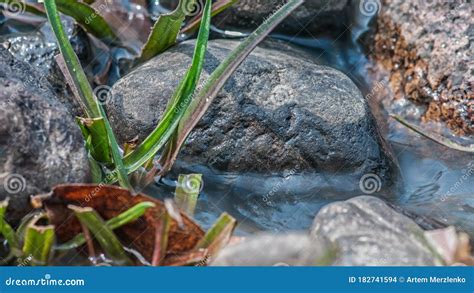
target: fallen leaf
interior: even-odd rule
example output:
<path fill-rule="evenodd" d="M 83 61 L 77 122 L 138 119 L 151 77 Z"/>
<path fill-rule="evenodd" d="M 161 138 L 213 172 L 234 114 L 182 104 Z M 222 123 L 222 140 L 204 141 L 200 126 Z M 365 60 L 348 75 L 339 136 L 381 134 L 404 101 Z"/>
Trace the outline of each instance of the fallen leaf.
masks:
<path fill-rule="evenodd" d="M 70 204 L 83 207 L 90 207 L 96 210 L 104 220 L 108 220 L 120 214 L 138 203 L 147 201 L 155 203 L 156 206 L 147 210 L 142 218 L 114 230 L 124 245 L 135 249 L 151 262 L 153 256 L 155 244 L 155 237 L 161 215 L 167 211 L 162 201 L 142 194 L 132 195 L 128 190 L 115 186 L 87 184 L 67 184 L 54 187 L 52 193 L 33 199 L 37 201 L 41 201 L 47 212 L 51 224 L 55 226 L 57 238 L 62 242 L 66 242 L 82 231 L 79 221 L 67 207 Z M 164 263 L 169 263 L 166 258 L 193 251 L 198 242 L 203 238 L 204 232 L 195 222 L 183 213 L 180 214 L 183 222 L 181 228 L 175 220 L 171 219 L 168 238 L 168 243 Z"/>

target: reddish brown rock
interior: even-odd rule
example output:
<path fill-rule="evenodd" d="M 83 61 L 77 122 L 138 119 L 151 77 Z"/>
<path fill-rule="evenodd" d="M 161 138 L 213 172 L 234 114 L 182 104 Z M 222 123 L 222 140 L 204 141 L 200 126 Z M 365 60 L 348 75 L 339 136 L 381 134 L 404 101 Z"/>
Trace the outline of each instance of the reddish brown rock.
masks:
<path fill-rule="evenodd" d="M 473 82 L 474 62 L 472 57 L 474 32 L 473 4 L 466 0 L 446 1 L 412 0 L 384 0 L 378 15 L 377 26 L 373 51 L 373 58 L 383 69 L 388 71 L 390 78 L 389 82 L 391 90 L 395 94 L 395 99 L 408 98 L 416 103 L 426 105 L 426 110 L 423 116 L 423 121 L 436 120 L 444 121 L 455 133 L 470 136 L 474 134 L 474 105 Z"/>

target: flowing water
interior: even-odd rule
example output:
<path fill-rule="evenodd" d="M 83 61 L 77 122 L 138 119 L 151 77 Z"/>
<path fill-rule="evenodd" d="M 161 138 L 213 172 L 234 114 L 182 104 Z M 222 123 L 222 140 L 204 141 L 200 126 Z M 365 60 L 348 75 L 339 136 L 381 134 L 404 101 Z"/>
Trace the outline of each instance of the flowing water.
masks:
<path fill-rule="evenodd" d="M 322 64 L 336 68 L 347 74 L 359 87 L 368 100 L 384 136 L 398 161 L 401 173 L 400 183 L 393 186 L 399 186 L 388 199 L 391 205 L 408 213 L 424 227 L 433 228 L 452 224 L 474 236 L 474 155 L 448 149 L 417 135 L 388 118 L 388 112 L 402 111 L 421 112 L 420 108 L 406 101 L 386 103 L 392 98 L 385 96 L 384 103 L 371 98 L 386 84 L 369 80 L 367 70 L 370 61 L 365 57 L 362 46 L 356 41 L 370 29 L 371 17 L 356 13 L 351 32 L 335 40 L 325 38 L 312 39 L 275 35 L 271 37 L 288 41 L 311 53 Z M 319 174 L 315 175 L 301 174 L 291 169 L 283 175 L 261 174 L 239 174 L 219 172 L 203 166 L 189 166 L 180 161 L 176 169 L 203 174 L 204 186 L 198 201 L 195 217 L 204 227 L 209 227 L 222 212 L 226 211 L 239 220 L 238 234 L 246 234 L 262 230 L 282 231 L 308 229 L 320 208 L 329 203 L 364 194 L 360 189 L 358 179 L 348 175 Z M 176 178 L 176 174 L 172 174 L 167 180 L 162 179 L 150 189 L 151 193 L 164 197 L 172 197 L 177 182 L 169 178 Z M 218 37 L 238 38 L 246 35 L 242 32 L 228 32 L 215 29 L 213 34 Z M 463 140 L 469 144 L 473 141 Z M 375 192 L 373 196 L 381 196 Z"/>
<path fill-rule="evenodd" d="M 360 14 L 355 14 L 353 30 L 335 39 L 322 38 L 312 39 L 274 35 L 272 37 L 288 41 L 311 53 L 322 64 L 336 68 L 344 72 L 356 83 L 368 100 L 384 136 L 398 161 L 401 172 L 400 182 L 394 186 L 402 186 L 386 198 L 395 206 L 410 212 L 417 219 L 425 226 L 454 225 L 474 236 L 474 156 L 442 147 L 415 134 L 388 118 L 388 112 L 401 111 L 419 116 L 421 109 L 406 101 L 391 102 L 389 95 L 383 99 L 383 103 L 373 98 L 386 84 L 372 81 L 368 78 L 367 67 L 370 63 L 357 41 L 370 28 L 371 18 Z M 207 229 L 223 211 L 227 212 L 239 220 L 238 234 L 246 234 L 262 230 L 282 231 L 289 230 L 303 230 L 308 228 L 320 208 L 329 203 L 364 194 L 359 187 L 359 178 L 349 175 L 320 174 L 316 175 L 301 174 L 296 170 L 288 170 L 284 175 L 243 173 L 239 174 L 220 172 L 204 166 L 190 166 L 178 161 L 177 169 L 203 174 L 204 186 L 197 203 L 195 218 Z M 96 46 L 94 53 L 101 56 L 94 69 L 96 73 L 108 70 L 107 82 L 111 84 L 127 71 L 127 62 L 133 53 L 121 48 L 104 50 Z M 149 194 L 161 198 L 173 196 L 177 177 L 176 173 L 159 180 L 145 191 Z M 29 25 L 19 24 L 12 20 L 6 25 L 5 19 L 0 19 L 0 31 L 2 35 L 33 30 L 38 26 L 37 19 L 33 19 Z M 153 19 L 165 10 L 154 5 L 147 16 L 141 7 L 132 8 L 138 13 L 128 13 L 127 19 L 139 22 L 143 25 L 147 25 L 147 17 Z M 213 37 L 226 37 L 237 38 L 245 36 L 245 32 L 225 32 L 214 28 Z M 465 138 L 463 143 L 474 143 Z M 138 47 L 138 40 L 133 46 Z M 374 196 L 382 196 L 374 192 Z"/>

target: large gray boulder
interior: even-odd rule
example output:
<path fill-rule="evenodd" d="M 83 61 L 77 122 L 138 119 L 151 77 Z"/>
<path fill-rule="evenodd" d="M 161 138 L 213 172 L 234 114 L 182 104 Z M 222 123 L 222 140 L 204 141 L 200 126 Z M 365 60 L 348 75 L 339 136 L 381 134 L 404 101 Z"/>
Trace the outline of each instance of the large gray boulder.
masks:
<path fill-rule="evenodd" d="M 0 115 L 0 199 L 10 197 L 10 203 L 7 215 L 9 220 L 15 223 L 25 214 L 30 211 L 29 196 L 33 194 L 46 191 L 54 185 L 61 183 L 87 181 L 89 172 L 88 161 L 81 134 L 73 119 L 66 109 L 55 97 L 48 82 L 28 64 L 17 60 L 5 49 L 0 46 L 0 106 L 1 110 Z"/>
<path fill-rule="evenodd" d="M 442 264 L 441 260 L 435 254 L 425 238 L 423 230 L 412 220 L 388 207 L 383 201 L 377 198 L 368 196 L 361 196 L 349 200 L 330 204 L 321 209 L 315 218 L 310 234 L 317 240 L 322 237 L 329 239 L 339 252 L 333 265 L 352 266 L 429 266 Z"/>
<path fill-rule="evenodd" d="M 298 173 L 308 171 L 351 173 L 360 178 L 362 174 L 373 173 L 378 175 L 384 183 L 390 182 L 394 170 L 391 159 L 384 148 L 373 117 L 366 102 L 353 82 L 341 72 L 331 68 L 317 65 L 309 60 L 291 56 L 291 51 L 283 52 L 269 49 L 257 48 L 241 65 L 222 89 L 208 111 L 192 133 L 179 157 L 190 164 L 210 165 L 219 170 L 236 171 L 278 172 L 291 169 Z M 137 136 L 142 140 L 153 130 L 174 90 L 191 62 L 194 45 L 193 41 L 187 41 L 154 58 L 117 82 L 112 89 L 112 98 L 106 109 L 120 141 L 124 142 Z M 201 84 L 238 43 L 234 41 L 216 40 L 209 43 Z"/>
<path fill-rule="evenodd" d="M 264 233 L 244 239 L 241 243 L 229 245 L 220 252 L 210 264 L 214 266 L 305 266 L 328 265 L 332 264 L 336 256 L 336 251 L 326 239 L 322 238 L 317 240 L 311 239 L 306 233 L 294 234 L 278 235 Z"/>
<path fill-rule="evenodd" d="M 339 36 L 350 25 L 349 10 L 349 0 L 306 0 L 305 3 L 298 8 L 286 19 L 277 27 L 276 31 L 287 34 L 294 34 L 312 36 L 320 34 Z M 231 7 L 222 12 L 213 18 L 213 24 L 222 29 L 242 31 L 252 31 L 257 28 L 260 24 L 286 2 L 286 0 L 239 0 Z M 169 9 L 177 8 L 178 0 L 164 0 L 159 3 Z M 200 0 L 200 4 L 205 2 Z"/>

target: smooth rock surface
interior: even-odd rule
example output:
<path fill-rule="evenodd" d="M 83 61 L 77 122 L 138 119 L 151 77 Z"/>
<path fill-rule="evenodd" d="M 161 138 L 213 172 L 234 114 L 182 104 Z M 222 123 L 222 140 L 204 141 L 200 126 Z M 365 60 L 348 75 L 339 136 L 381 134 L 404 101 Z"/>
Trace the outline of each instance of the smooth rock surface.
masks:
<path fill-rule="evenodd" d="M 440 260 L 435 257 L 424 236 L 423 230 L 412 220 L 388 207 L 383 201 L 377 198 L 368 196 L 361 196 L 349 200 L 330 204 L 320 210 L 315 219 L 310 233 L 316 240 L 322 237 L 326 237 L 335 245 L 338 252 L 334 265 L 351 266 L 429 266 L 441 264 Z"/>
<path fill-rule="evenodd" d="M 73 99 L 72 94 L 66 84 L 65 79 L 54 57 L 59 54 L 59 49 L 54 35 L 49 24 L 45 23 L 36 30 L 25 32 L 17 32 L 0 36 L 0 41 L 5 48 L 18 60 L 29 64 L 43 77 L 50 83 L 55 95 L 67 108 L 72 114 L 80 116 L 82 112 L 78 103 Z M 80 60 L 89 60 L 90 49 L 85 41 L 87 37 L 84 32 L 77 27 L 72 19 L 68 17 L 61 17 L 67 36 Z M 88 62 L 83 62 L 88 65 L 93 66 Z"/>
<path fill-rule="evenodd" d="M 398 100 L 406 98 L 419 104 L 425 106 L 423 120 L 446 121 L 447 125 L 457 133 L 467 135 L 472 141 L 474 133 L 474 93 L 473 89 L 474 79 L 474 64 L 472 54 L 474 47 L 474 20 L 473 16 L 474 8 L 471 1 L 459 0 L 445 1 L 395 0 L 384 0 L 378 15 L 378 29 L 374 39 L 373 58 L 387 73 L 389 77 L 389 84 L 394 98 Z"/>
<path fill-rule="evenodd" d="M 17 60 L 3 48 L 0 47 L 0 104 L 1 110 L 0 115 L 0 200 L 10 196 L 10 203 L 7 215 L 9 220 L 13 223 L 20 219 L 24 214 L 30 211 L 29 196 L 33 194 L 46 191 L 54 185 L 61 183 L 74 182 L 87 182 L 89 174 L 89 168 L 86 152 L 83 146 L 83 140 L 78 127 L 66 109 L 55 97 L 48 82 L 43 78 L 28 64 Z"/>
<path fill-rule="evenodd" d="M 300 172 L 313 170 L 357 174 L 375 173 L 385 182 L 390 181 L 393 170 L 390 157 L 384 150 L 372 115 L 366 102 L 358 89 L 351 80 L 339 71 L 275 50 L 257 48 L 243 63 L 230 78 L 188 140 L 180 155 L 180 159 L 193 164 L 210 165 L 219 170 L 232 171 L 279 171 L 291 169 Z M 188 41 L 177 46 L 146 63 L 117 82 L 112 89 L 113 97 L 107 107 L 109 116 L 120 141 L 124 142 L 138 136 L 142 139 L 151 132 L 159 120 L 167 102 L 191 62 L 194 42 Z M 238 42 L 234 41 L 216 40 L 210 42 L 201 84 Z"/>
<path fill-rule="evenodd" d="M 284 234 L 280 235 L 266 234 L 260 234 L 248 237 L 239 243 L 229 245 L 222 250 L 211 263 L 212 266 L 305 266 L 330 265 L 334 259 L 336 252 L 329 242 L 322 238 L 315 240 L 311 239 L 307 234 Z"/>
<path fill-rule="evenodd" d="M 297 34 L 300 36 L 313 36 L 318 34 L 338 36 L 345 31 L 349 23 L 348 8 L 350 0 L 306 0 L 304 4 L 298 8 L 276 28 L 276 31 L 287 34 Z M 283 0 L 239 0 L 232 6 L 213 18 L 213 24 L 221 29 L 243 31 L 252 31 L 258 27 L 261 23 L 286 2 Z M 159 3 L 169 9 L 177 8 L 178 0 L 164 0 Z"/>

